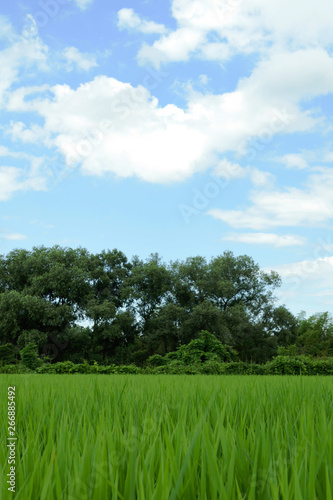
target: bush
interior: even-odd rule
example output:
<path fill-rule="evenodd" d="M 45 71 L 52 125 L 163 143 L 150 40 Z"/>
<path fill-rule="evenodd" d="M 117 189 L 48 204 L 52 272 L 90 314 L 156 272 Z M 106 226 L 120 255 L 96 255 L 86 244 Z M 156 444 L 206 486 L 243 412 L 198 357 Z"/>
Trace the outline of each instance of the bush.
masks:
<path fill-rule="evenodd" d="M 55 374 L 56 372 L 54 365 L 53 365 L 49 363 L 45 363 L 39 367 L 36 368 L 35 372 L 39 374 L 46 374 L 44 373 L 51 374 Z"/>
<path fill-rule="evenodd" d="M 164 357 L 158 354 L 156 354 L 154 355 L 149 357 L 147 361 L 148 361 L 149 365 L 153 366 L 154 367 L 163 366 L 169 362 L 169 360 L 166 356 Z"/>
<path fill-rule="evenodd" d="M 311 363 L 311 359 L 303 356 L 295 357 L 282 356 L 278 356 L 266 364 L 267 374 L 293 375 L 306 374 L 308 373 L 308 366 L 310 369 Z"/>
<path fill-rule="evenodd" d="M 247 374 L 258 375 L 263 375 L 267 374 L 267 369 L 266 365 L 254 364 L 255 363 L 251 364 L 248 365 Z"/>
<path fill-rule="evenodd" d="M 87 363 L 75 364 L 70 361 L 65 361 L 52 364 L 46 363 L 36 369 L 36 372 L 42 374 L 42 373 L 61 374 L 73 374 L 77 373 L 84 374 L 135 374 L 144 373 L 143 370 L 133 365 L 111 365 L 105 366 L 99 365 L 95 362 L 92 366 Z"/>
<path fill-rule="evenodd" d="M 311 373 L 309 374 L 318 375 L 333 375 L 333 358 L 329 358 L 327 359 L 322 359 L 312 360 L 310 369 Z"/>
<path fill-rule="evenodd" d="M 33 373 L 35 372 L 31 370 L 22 364 L 18 364 L 14 365 L 15 364 L 9 364 L 11 365 L 6 365 L 0 366 L 0 373 L 7 374 L 24 374 Z"/>
<path fill-rule="evenodd" d="M 192 364 L 203 363 L 211 361 L 228 362 L 236 361 L 238 358 L 237 352 L 232 348 L 221 343 L 214 335 L 207 331 L 200 331 L 198 339 L 192 340 L 189 344 L 181 346 L 176 353 L 178 358 L 185 364 Z"/>
<path fill-rule="evenodd" d="M 212 374 L 212 375 L 225 373 L 225 365 L 224 363 L 220 363 L 214 360 L 212 360 L 202 364 L 199 368 L 199 372 L 203 374 Z"/>
<path fill-rule="evenodd" d="M 23 365 L 32 370 L 34 370 L 43 363 L 42 362 L 38 357 L 37 346 L 37 345 L 33 343 L 29 343 L 20 351 L 20 355 L 22 360 Z"/>
<path fill-rule="evenodd" d="M 120 374 L 137 374 L 144 373 L 143 370 L 136 366 L 132 365 L 122 365 L 118 366 L 115 366 L 114 369 L 113 373 Z"/>

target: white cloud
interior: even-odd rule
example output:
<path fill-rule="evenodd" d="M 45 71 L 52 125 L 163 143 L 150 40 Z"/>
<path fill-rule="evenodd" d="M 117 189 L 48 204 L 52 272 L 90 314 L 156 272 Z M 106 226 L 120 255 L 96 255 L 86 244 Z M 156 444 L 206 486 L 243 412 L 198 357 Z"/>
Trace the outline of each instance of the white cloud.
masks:
<path fill-rule="evenodd" d="M 331 0 L 321 0 L 320 10 L 312 1 L 305 6 L 303 0 L 245 0 L 220 1 L 216 0 L 172 0 L 172 13 L 177 23 L 177 28 L 167 36 L 158 40 L 151 46 L 145 45 L 139 55 L 139 60 L 153 63 L 157 66 L 163 62 L 184 60 L 189 58 L 192 54 L 208 59 L 226 60 L 234 54 L 239 52 L 247 54 L 256 51 L 263 53 L 271 51 L 272 47 L 279 47 L 285 50 L 295 50 L 320 46 L 328 47 L 333 43 L 333 37 L 330 21 L 333 14 L 333 6 Z M 212 42 L 209 37 L 209 33 L 214 33 L 216 40 Z M 173 49 L 174 40 L 178 41 L 177 51 Z M 184 30 L 188 33 L 184 37 Z M 178 56 L 182 52 L 182 59 Z M 192 43 L 188 44 L 190 38 Z"/>
<path fill-rule="evenodd" d="M 0 201 L 8 201 L 15 192 L 20 191 L 35 190 L 37 191 L 46 190 L 46 186 L 45 179 L 41 176 L 35 174 L 32 169 L 30 173 L 26 173 L 21 169 L 16 167 L 6 166 L 0 166 Z"/>
<path fill-rule="evenodd" d="M 67 62 L 70 68 L 75 64 L 78 68 L 88 72 L 92 68 L 98 66 L 95 57 L 90 54 L 86 53 L 81 53 L 77 48 L 73 47 L 68 47 L 64 49 L 63 56 Z"/>
<path fill-rule="evenodd" d="M 0 78 L 0 108 L 3 106 L 6 93 L 10 88 L 14 82 L 18 81 L 21 71 L 29 69 L 35 65 L 42 70 L 46 68 L 47 55 L 48 49 L 38 37 L 36 29 L 36 24 L 32 17 L 28 15 L 26 19 L 26 24 L 21 35 L 16 35 L 13 31 L 12 25 L 1 18 L 0 28 L 4 28 L 2 36 L 8 46 L 0 51 L 0 65 L 1 69 Z"/>
<path fill-rule="evenodd" d="M 312 258 L 297 262 L 275 266 L 273 265 L 263 269 L 265 271 L 275 270 L 282 277 L 282 287 L 275 293 L 280 303 L 288 303 L 288 307 L 292 307 L 296 310 L 305 310 L 310 314 L 320 311 L 326 311 L 332 308 L 333 303 L 332 296 L 333 264 L 333 257 L 326 252 L 323 248 L 318 245 L 315 248 Z M 325 257 L 318 257 L 318 255 L 326 255 Z"/>
<path fill-rule="evenodd" d="M 305 189 L 292 187 L 288 187 L 283 190 L 263 190 L 253 192 L 250 196 L 250 201 L 252 201 L 252 206 L 244 210 L 228 210 L 214 209 L 209 211 L 208 214 L 219 220 L 224 222 L 235 228 L 249 228 L 258 230 L 284 226 L 288 227 L 295 226 L 310 226 L 323 225 L 329 222 L 333 217 L 333 201 L 332 197 L 333 181 L 333 171 L 328 168 L 316 168 L 317 172 L 309 177 Z"/>
<path fill-rule="evenodd" d="M 15 122 L 11 121 L 10 125 L 7 130 L 7 133 L 11 136 L 13 140 L 19 140 L 24 143 L 36 143 L 38 140 L 42 141 L 45 137 L 45 133 L 44 128 L 40 126 L 35 124 L 30 124 L 30 127 L 28 129 L 27 125 L 22 122 Z"/>
<path fill-rule="evenodd" d="M 51 98 L 42 96 L 47 86 L 41 86 L 42 93 L 36 98 L 36 88 L 21 88 L 10 93 L 7 110 L 37 112 L 45 121 L 44 127 L 33 123 L 28 127 L 21 123 L 12 123 L 10 129 L 13 136 L 28 142 L 44 140 L 44 145 L 55 146 L 66 157 L 76 155 L 78 163 L 82 163 L 83 172 L 99 175 L 109 171 L 124 177 L 135 175 L 150 182 L 167 182 L 183 180 L 189 177 L 196 171 L 217 165 L 219 155 L 232 151 L 254 158 L 258 152 L 248 141 L 252 136 L 264 142 L 264 148 L 275 134 L 307 130 L 315 127 L 318 121 L 297 107 L 304 97 L 327 92 L 331 85 L 333 91 L 333 58 L 319 50 L 301 54 L 301 60 L 307 62 L 303 75 L 309 86 L 301 84 L 298 54 L 282 56 L 278 54 L 269 62 L 260 63 L 250 77 L 240 81 L 235 91 L 218 95 L 204 94 L 191 90 L 188 97 L 188 105 L 185 110 L 174 105 L 159 106 L 158 102 L 143 85 L 136 87 L 102 75 L 74 90 L 67 85 L 59 85 L 47 89 L 55 96 Z M 269 176 L 252 170 L 252 181 L 257 185 L 267 185 Z M 83 145 L 87 135 L 101 135 L 100 123 L 110 120 L 109 130 L 103 133 L 103 140 L 88 137 L 88 144 Z M 285 63 L 288 67 L 288 79 L 283 78 Z M 277 81 L 272 80 L 272 70 Z M 34 98 L 24 99 L 32 94 Z"/>
<path fill-rule="evenodd" d="M 15 39 L 16 35 L 11 24 L 8 20 L 7 18 L 2 15 L 0 15 L 0 38 L 1 40 L 5 40 L 7 42 L 11 40 L 13 41 Z"/>
<path fill-rule="evenodd" d="M 224 158 L 218 164 L 215 168 L 213 172 L 216 176 L 228 179 L 237 179 L 246 177 L 248 174 L 248 170 L 245 168 L 240 166 L 239 164 L 233 163 L 228 160 Z"/>
<path fill-rule="evenodd" d="M 47 86 L 19 88 L 7 94 L 7 110 L 14 112 L 31 112 L 44 119 L 44 123 L 29 121 L 29 125 L 20 119 L 11 123 L 7 130 L 14 139 L 29 143 L 37 143 L 56 148 L 69 162 L 75 157 L 83 172 L 98 175 L 110 172 L 123 177 L 136 176 L 151 182 L 168 182 L 184 180 L 197 171 L 217 166 L 222 172 L 226 165 L 219 162 L 221 156 L 233 152 L 252 160 L 265 148 L 269 148 L 269 143 L 274 135 L 314 130 L 323 124 L 317 114 L 304 110 L 303 103 L 316 96 L 333 92 L 333 58 L 322 48 L 306 48 L 287 53 L 277 49 L 268 57 L 259 62 L 250 76 L 239 81 L 236 90 L 220 94 L 205 94 L 189 89 L 187 107 L 183 109 L 172 104 L 162 107 L 144 86 L 135 87 L 102 75 L 74 90 L 68 85 Z M 217 21 L 192 7 L 200 3 L 196 0 L 191 7 L 191 22 L 184 20 L 182 28 L 169 36 L 163 37 L 157 42 L 168 45 L 168 54 L 175 58 L 185 59 L 203 33 L 199 26 L 200 22 L 208 24 Z M 255 187 L 268 187 L 272 182 L 272 175 L 252 167 L 246 171 L 241 166 L 237 177 L 249 175 Z M 72 47 L 66 51 L 67 57 L 86 70 L 96 62 Z M 228 214 L 228 218 L 232 217 L 240 224 L 244 214 Z M 174 2 L 173 7 L 181 10 L 187 2 Z M 107 131 L 101 124 L 106 121 L 110 122 Z M 259 213 L 258 220 L 263 220 Z"/>
<path fill-rule="evenodd" d="M 192 52 L 195 51 L 199 44 L 203 42 L 204 38 L 204 34 L 200 31 L 191 29 L 184 27 L 157 41 L 151 47 L 146 43 L 143 44 L 138 54 L 138 59 L 140 64 L 152 64 L 159 69 L 160 64 L 175 61 L 179 62 L 187 60 Z"/>
<path fill-rule="evenodd" d="M 129 8 L 124 8 L 118 11 L 118 27 L 121 29 L 131 29 L 139 31 L 145 34 L 163 34 L 167 31 L 164 25 L 142 19 L 139 15 L 135 13 L 133 9 Z"/>
<path fill-rule="evenodd" d="M 27 238 L 27 236 L 20 233 L 8 233 L 10 234 L 6 234 L 0 235 L 0 238 L 3 239 L 10 241 L 14 241 L 23 240 Z"/>
<path fill-rule="evenodd" d="M 244 178 L 248 177 L 255 186 L 260 187 L 267 187 L 273 185 L 275 178 L 271 173 L 259 170 L 255 168 L 249 166 L 243 167 L 238 164 L 231 162 L 224 158 L 218 164 L 212 173 L 218 177 L 221 177 L 227 180 L 237 179 Z"/>
<path fill-rule="evenodd" d="M 274 185 L 275 178 L 274 175 L 269 172 L 262 171 L 258 169 L 249 167 L 249 173 L 251 180 L 254 185 L 254 186 L 264 188 L 262 187 L 268 188 Z"/>
<path fill-rule="evenodd" d="M 276 247 L 280 247 L 295 246 L 304 245 L 306 240 L 302 237 L 295 235 L 280 235 L 272 233 L 247 233 L 241 234 L 237 233 L 225 236 L 222 240 L 242 243 L 249 244 L 264 245 L 268 245 Z"/>
<path fill-rule="evenodd" d="M 93 3 L 93 0 L 71 0 L 82 10 L 88 9 L 86 8 Z"/>
<path fill-rule="evenodd" d="M 288 154 L 280 157 L 276 157 L 275 160 L 279 162 L 284 164 L 287 168 L 293 168 L 304 169 L 308 167 L 307 161 L 306 161 L 302 155 L 298 154 Z"/>
<path fill-rule="evenodd" d="M 207 75 L 203 74 L 202 74 L 200 75 L 199 76 L 199 82 L 203 85 L 207 85 L 209 81 L 209 79 Z"/>

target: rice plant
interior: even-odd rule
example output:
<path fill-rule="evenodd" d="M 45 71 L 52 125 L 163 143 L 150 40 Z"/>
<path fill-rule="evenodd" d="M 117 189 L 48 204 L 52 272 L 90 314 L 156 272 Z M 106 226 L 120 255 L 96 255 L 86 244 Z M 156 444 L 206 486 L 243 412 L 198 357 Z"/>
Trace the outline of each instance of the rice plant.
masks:
<path fill-rule="evenodd" d="M 8 385 L 16 385 L 16 423 L 17 427 L 16 484 L 15 500 L 102 500 L 178 500 L 183 499 L 222 500 L 277 500 L 306 499 L 331 500 L 333 496 L 333 416 L 332 377 L 243 376 L 99 375 L 1 375 L 3 402 L 0 409 L 2 422 L 0 459 L 3 479 L 8 475 L 7 454 L 6 394 Z M 13 498 L 4 479 L 1 488 L 1 499 Z"/>

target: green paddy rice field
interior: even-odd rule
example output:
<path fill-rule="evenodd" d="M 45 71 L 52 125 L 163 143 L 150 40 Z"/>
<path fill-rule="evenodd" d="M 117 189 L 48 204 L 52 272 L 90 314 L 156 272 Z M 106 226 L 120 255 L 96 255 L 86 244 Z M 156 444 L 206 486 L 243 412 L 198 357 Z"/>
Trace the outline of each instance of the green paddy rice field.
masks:
<path fill-rule="evenodd" d="M 233 499 L 271 500 L 286 499 L 333 500 L 333 377 L 262 376 L 110 375 L 1 375 L 1 473 L 1 499 L 34 500 L 129 500 Z M 6 478 L 9 471 L 7 440 L 7 386 L 16 386 L 16 494 L 7 490 Z"/>

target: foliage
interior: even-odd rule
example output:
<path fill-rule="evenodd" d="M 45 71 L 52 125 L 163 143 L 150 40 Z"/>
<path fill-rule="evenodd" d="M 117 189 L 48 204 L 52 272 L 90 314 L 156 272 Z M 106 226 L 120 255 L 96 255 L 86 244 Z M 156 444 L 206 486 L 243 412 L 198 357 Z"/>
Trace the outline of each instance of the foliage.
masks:
<path fill-rule="evenodd" d="M 37 367 L 41 365 L 42 361 L 38 358 L 37 345 L 33 343 L 28 343 L 22 350 L 21 348 L 20 355 L 22 360 L 22 364 L 31 370 L 33 370 L 37 368 Z"/>
<path fill-rule="evenodd" d="M 177 361 L 198 368 L 205 363 L 234 362 L 241 361 L 248 364 L 263 365 L 273 360 L 277 355 L 327 357 L 333 356 L 333 319 L 328 312 L 314 315 L 307 319 L 303 313 L 296 317 L 284 306 L 275 307 L 274 291 L 282 283 L 276 272 L 266 273 L 247 255 L 235 256 L 230 250 L 209 260 L 199 256 L 166 264 L 157 253 L 144 260 L 134 256 L 130 262 L 121 251 L 115 249 L 93 254 L 82 248 L 62 248 L 57 245 L 51 248 L 35 247 L 31 250 L 17 249 L 0 258 L 0 344 L 13 344 L 14 356 L 0 361 L 3 365 L 14 362 L 15 354 L 31 343 L 36 344 L 38 356 L 53 363 L 70 361 L 76 364 L 96 362 L 102 366 L 135 364 L 139 368 Z M 198 331 L 209 332 L 209 342 L 198 336 Z M 86 326 L 81 326 L 84 319 Z"/>
<path fill-rule="evenodd" d="M 307 374 L 308 370 L 308 367 L 311 363 L 311 359 L 306 357 L 295 357 L 281 356 L 277 356 L 274 360 L 270 361 L 266 366 L 268 375 L 269 374 L 294 375 L 297 374 Z"/>
<path fill-rule="evenodd" d="M 300 323 L 298 331 L 298 337 L 297 344 L 302 354 L 317 356 L 333 356 L 333 317 L 327 312 L 324 313 L 319 313 L 311 316 L 307 319 L 303 319 Z"/>
<path fill-rule="evenodd" d="M 188 344 L 180 347 L 177 352 L 177 358 L 185 364 L 203 363 L 209 361 L 227 362 L 237 358 L 237 354 L 235 350 L 228 346 L 222 344 L 214 335 L 207 331 L 200 331 L 198 339 L 193 340 Z"/>
<path fill-rule="evenodd" d="M 70 361 L 65 361 L 52 364 L 44 364 L 36 369 L 36 373 L 43 374 L 47 373 L 50 374 L 136 374 L 141 373 L 141 369 L 133 365 L 111 365 L 105 366 L 96 364 L 95 362 L 92 366 L 87 363 L 75 364 Z"/>
<path fill-rule="evenodd" d="M 10 343 L 6 343 L 8 344 L 0 345 L 0 365 L 7 365 L 16 363 L 16 354 L 14 345 Z"/>
<path fill-rule="evenodd" d="M 5 374 L 21 374 L 36 373 L 36 372 L 28 368 L 24 365 L 21 363 L 17 364 L 12 364 L 0 366 L 0 373 Z"/>

